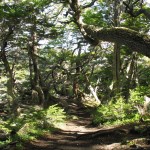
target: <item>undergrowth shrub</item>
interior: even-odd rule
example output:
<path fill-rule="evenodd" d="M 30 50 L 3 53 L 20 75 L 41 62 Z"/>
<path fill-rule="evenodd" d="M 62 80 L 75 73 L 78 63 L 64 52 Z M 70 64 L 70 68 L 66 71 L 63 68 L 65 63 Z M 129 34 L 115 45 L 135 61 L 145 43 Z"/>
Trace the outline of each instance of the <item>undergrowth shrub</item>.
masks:
<path fill-rule="evenodd" d="M 93 119 L 94 117 L 93 123 L 98 125 L 99 124 L 116 124 L 130 120 L 132 120 L 135 116 L 135 110 L 132 105 L 125 103 L 125 101 L 121 96 L 115 103 L 111 101 L 107 104 L 102 105 L 99 107 L 97 109 L 93 114 Z"/>
<path fill-rule="evenodd" d="M 95 110 L 94 110 L 92 114 L 93 116 L 93 123 L 97 125 L 104 124 L 123 124 L 125 123 L 139 121 L 140 117 L 140 113 L 139 115 L 137 108 L 135 106 L 140 104 L 143 105 L 144 101 L 144 95 L 148 95 L 150 93 L 148 87 L 138 87 L 130 91 L 130 97 L 127 103 L 124 98 L 121 97 L 117 98 L 117 99 L 114 103 L 114 98 L 106 104 L 104 104 L 100 106 Z"/>
<path fill-rule="evenodd" d="M 14 119 L 10 119 L 3 125 L 3 129 L 7 130 L 7 132 L 16 132 L 15 136 L 10 134 L 10 139 L 13 141 L 17 139 L 22 140 L 20 141 L 32 140 L 40 136 L 46 132 L 52 132 L 58 125 L 60 123 L 64 122 L 66 117 L 66 114 L 62 108 L 57 105 L 52 105 L 47 109 L 41 110 L 43 109 L 32 108 L 28 110 L 26 110 L 17 117 Z"/>

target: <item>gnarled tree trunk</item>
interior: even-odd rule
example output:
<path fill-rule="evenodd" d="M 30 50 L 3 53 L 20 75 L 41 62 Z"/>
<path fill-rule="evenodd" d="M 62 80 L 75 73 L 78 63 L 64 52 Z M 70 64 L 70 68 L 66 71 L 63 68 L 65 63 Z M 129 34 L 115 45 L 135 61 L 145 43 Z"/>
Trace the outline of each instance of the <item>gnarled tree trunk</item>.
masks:
<path fill-rule="evenodd" d="M 31 43 L 29 43 L 29 47 L 28 49 L 29 53 L 28 53 L 30 57 L 29 65 L 30 71 L 30 78 L 31 86 L 33 89 L 31 90 L 35 90 L 37 92 L 37 96 L 36 98 L 38 99 L 39 103 L 37 104 L 42 105 L 44 105 L 45 96 L 43 91 L 42 88 L 42 84 L 41 86 L 42 82 L 41 79 L 39 66 L 38 61 L 38 56 L 37 58 L 38 53 L 37 44 L 36 26 L 36 18 L 37 17 L 33 16 L 33 26 L 31 32 Z M 32 75 L 32 66 L 33 68 L 33 78 Z M 34 96 L 32 99 L 34 100 Z"/>
<path fill-rule="evenodd" d="M 13 31 L 13 27 L 9 27 L 9 29 L 7 33 L 5 34 L 7 35 L 3 35 L 3 38 L 1 42 L 2 43 L 1 46 L 1 58 L 4 64 L 5 72 L 6 70 L 7 80 L 7 92 L 9 105 L 11 109 L 11 113 L 10 111 L 11 114 L 15 114 L 17 110 L 18 102 L 16 97 L 14 88 L 15 82 L 14 74 L 13 71 L 13 67 L 11 68 L 10 64 L 7 58 L 6 52 L 7 42 L 8 42 L 10 37 L 13 33 L 14 29 Z"/>

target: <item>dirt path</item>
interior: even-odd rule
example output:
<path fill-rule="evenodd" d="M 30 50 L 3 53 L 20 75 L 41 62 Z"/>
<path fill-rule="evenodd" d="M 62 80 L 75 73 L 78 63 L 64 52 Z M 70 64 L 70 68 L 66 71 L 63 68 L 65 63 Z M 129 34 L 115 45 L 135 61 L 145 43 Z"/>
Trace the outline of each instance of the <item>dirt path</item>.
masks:
<path fill-rule="evenodd" d="M 130 150 L 128 149 L 135 150 L 146 150 L 150 149 L 150 142 L 148 141 L 141 141 L 144 137 L 144 135 L 137 135 L 139 134 L 133 132 L 129 133 L 129 129 L 130 130 L 130 132 L 134 125 L 129 125 L 118 127 L 96 127 L 90 127 L 91 120 L 90 115 L 86 113 L 85 109 L 77 107 L 75 104 L 71 106 L 71 110 L 70 115 L 76 115 L 76 119 L 68 121 L 64 125 L 60 127 L 60 130 L 52 134 L 47 134 L 43 137 L 37 140 L 31 142 L 25 145 L 25 150 L 118 150 Z M 125 141 L 137 139 L 138 136 L 139 142 L 142 144 L 140 145 L 134 142 L 132 144 L 128 145 Z"/>

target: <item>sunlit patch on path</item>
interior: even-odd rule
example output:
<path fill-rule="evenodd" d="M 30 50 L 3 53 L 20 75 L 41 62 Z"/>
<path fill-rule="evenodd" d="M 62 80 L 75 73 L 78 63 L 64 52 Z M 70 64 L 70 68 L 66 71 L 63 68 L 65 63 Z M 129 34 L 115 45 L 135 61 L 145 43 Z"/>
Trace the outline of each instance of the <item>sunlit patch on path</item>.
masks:
<path fill-rule="evenodd" d="M 58 131 L 57 131 L 52 134 L 45 134 L 44 136 L 25 145 L 25 150 L 31 150 L 29 149 L 36 150 L 130 150 L 128 149 L 136 150 L 142 148 L 140 149 L 146 150 L 150 149 L 150 145 L 147 143 L 149 142 L 144 139 L 144 137 L 137 134 L 132 131 L 135 125 L 114 126 L 104 127 L 103 126 L 97 127 L 93 127 L 89 124 L 91 124 L 91 119 L 90 114 L 86 112 L 85 108 L 79 108 L 78 106 L 74 105 L 72 106 L 74 107 L 70 106 L 70 116 L 73 115 L 72 119 L 71 119 L 60 126 Z M 140 145 L 136 144 L 136 142 L 141 143 Z M 127 141 L 131 141 L 129 142 L 127 144 Z M 136 139 L 138 136 L 138 140 Z"/>

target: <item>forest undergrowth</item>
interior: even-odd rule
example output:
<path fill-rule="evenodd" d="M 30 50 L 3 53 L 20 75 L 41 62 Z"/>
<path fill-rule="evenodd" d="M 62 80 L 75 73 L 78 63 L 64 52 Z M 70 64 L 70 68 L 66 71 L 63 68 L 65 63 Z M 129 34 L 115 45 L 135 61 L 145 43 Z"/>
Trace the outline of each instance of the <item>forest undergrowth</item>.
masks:
<path fill-rule="evenodd" d="M 30 141 L 35 141 L 44 136 L 48 134 L 54 136 L 57 132 L 59 133 L 61 126 L 65 126 L 66 122 L 75 121 L 77 124 L 73 127 L 78 128 L 81 126 L 76 122 L 83 122 L 83 126 L 90 126 L 87 133 L 85 131 L 85 136 L 81 134 L 81 136 L 75 135 L 80 140 L 84 139 L 85 141 L 92 138 L 97 141 L 100 137 L 103 138 L 107 135 L 109 136 L 113 134 L 117 134 L 117 139 L 119 134 L 123 137 L 125 133 L 127 137 L 132 133 L 136 138 L 140 137 L 144 138 L 142 143 L 146 143 L 150 139 L 147 137 L 149 134 L 149 127 L 150 129 L 149 120 L 149 116 L 145 115 L 146 116 L 140 114 L 135 106 L 144 104 L 144 99 L 143 95 L 145 92 L 140 93 L 138 88 L 132 91 L 131 90 L 130 103 L 126 103 L 124 99 L 120 97 L 115 102 L 113 98 L 109 103 L 100 105 L 96 108 L 95 101 L 91 101 L 78 104 L 73 102 L 68 99 L 65 99 L 66 103 L 65 102 L 66 109 L 64 106 L 60 106 L 56 104 L 50 106 L 46 109 L 36 106 L 23 105 L 19 109 L 19 113 L 17 117 L 7 118 L 6 119 L 4 115 L 1 121 L 1 132 L 0 137 L 1 141 L 0 143 L 0 147 L 4 149 L 15 145 L 16 150 L 19 149 L 24 149 L 24 143 L 28 143 Z M 125 142 L 128 146 L 137 143 L 133 139 L 128 141 L 123 138 L 121 142 Z M 103 128 L 107 130 L 104 131 L 99 131 L 99 128 Z M 96 128 L 96 131 L 91 130 L 91 128 Z M 122 127 L 118 132 L 118 126 Z M 110 132 L 107 128 L 113 128 Z M 88 123 L 84 120 L 91 120 Z M 77 109 L 81 109 L 78 112 Z M 81 111 L 81 115 L 80 116 L 80 111 Z"/>

